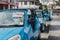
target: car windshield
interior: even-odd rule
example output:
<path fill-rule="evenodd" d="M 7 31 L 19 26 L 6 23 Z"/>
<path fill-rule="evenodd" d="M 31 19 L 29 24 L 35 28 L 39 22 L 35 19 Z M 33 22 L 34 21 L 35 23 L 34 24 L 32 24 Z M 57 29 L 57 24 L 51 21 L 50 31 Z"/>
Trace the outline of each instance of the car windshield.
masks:
<path fill-rule="evenodd" d="M 0 12 L 0 26 L 4 26 L 15 25 L 24 25 L 24 12 Z"/>
<path fill-rule="evenodd" d="M 36 11 L 36 14 L 38 18 L 42 18 L 42 12 L 40 11 Z"/>

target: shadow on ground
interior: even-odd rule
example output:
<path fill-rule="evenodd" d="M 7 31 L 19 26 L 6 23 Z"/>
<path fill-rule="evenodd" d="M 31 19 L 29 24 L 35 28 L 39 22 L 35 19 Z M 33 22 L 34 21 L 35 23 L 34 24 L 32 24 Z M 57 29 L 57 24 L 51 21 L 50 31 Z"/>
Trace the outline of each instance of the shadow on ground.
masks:
<path fill-rule="evenodd" d="M 54 21 L 60 21 L 60 18 L 56 18 L 54 19 L 52 20 Z"/>
<path fill-rule="evenodd" d="M 55 31 L 60 30 L 60 25 L 50 25 L 49 30 L 50 31 Z"/>
<path fill-rule="evenodd" d="M 50 35 L 48 39 L 40 39 L 43 40 L 60 40 L 60 37 L 51 36 Z"/>
<path fill-rule="evenodd" d="M 50 40 L 48 39 L 40 39 L 43 40 Z"/>
<path fill-rule="evenodd" d="M 60 40 L 60 37 L 50 36 L 49 36 L 48 40 Z"/>

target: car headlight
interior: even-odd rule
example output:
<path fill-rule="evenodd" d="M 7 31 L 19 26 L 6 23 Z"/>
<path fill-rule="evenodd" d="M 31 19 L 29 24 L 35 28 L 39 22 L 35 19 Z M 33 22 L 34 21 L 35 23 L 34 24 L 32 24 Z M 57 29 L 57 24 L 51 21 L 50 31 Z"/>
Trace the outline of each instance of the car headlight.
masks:
<path fill-rule="evenodd" d="M 21 36 L 20 35 L 16 35 L 12 37 L 7 40 L 21 40 Z"/>

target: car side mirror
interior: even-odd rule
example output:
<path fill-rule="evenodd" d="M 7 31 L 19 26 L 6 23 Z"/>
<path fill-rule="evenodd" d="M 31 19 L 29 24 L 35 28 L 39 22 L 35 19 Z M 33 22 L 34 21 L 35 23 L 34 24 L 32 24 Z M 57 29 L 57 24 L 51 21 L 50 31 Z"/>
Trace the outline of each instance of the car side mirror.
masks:
<path fill-rule="evenodd" d="M 34 17 L 33 17 L 30 15 L 28 15 L 28 22 L 31 26 L 34 31 L 35 28 L 35 21 Z"/>

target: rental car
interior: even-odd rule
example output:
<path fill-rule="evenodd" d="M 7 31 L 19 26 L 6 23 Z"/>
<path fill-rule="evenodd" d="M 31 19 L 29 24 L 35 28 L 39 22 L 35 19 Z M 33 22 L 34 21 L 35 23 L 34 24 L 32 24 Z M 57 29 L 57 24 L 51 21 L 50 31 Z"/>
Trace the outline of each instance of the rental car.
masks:
<path fill-rule="evenodd" d="M 45 17 L 44 19 L 43 10 L 36 10 L 36 14 L 38 19 L 39 19 L 40 29 L 41 32 L 48 32 L 48 22 L 47 24 Z"/>
<path fill-rule="evenodd" d="M 51 15 L 49 11 L 47 10 L 43 10 L 43 15 L 45 19 L 45 20 L 50 21 L 51 21 Z"/>
<path fill-rule="evenodd" d="M 2 10 L 0 13 L 0 40 L 38 40 L 36 39 L 41 38 L 39 37 L 40 33 L 39 29 L 40 27 L 37 17 L 34 15 L 36 15 L 34 11 L 30 9 L 12 9 L 8 10 Z"/>

